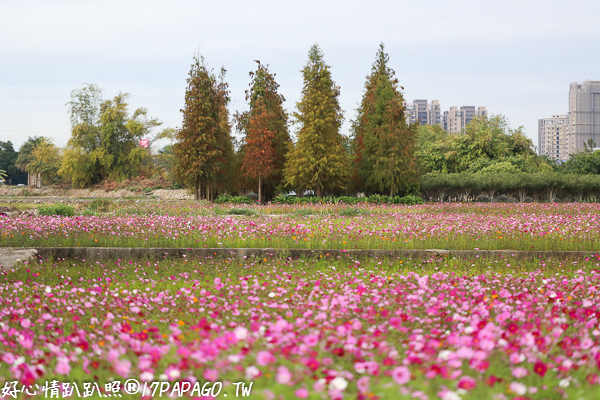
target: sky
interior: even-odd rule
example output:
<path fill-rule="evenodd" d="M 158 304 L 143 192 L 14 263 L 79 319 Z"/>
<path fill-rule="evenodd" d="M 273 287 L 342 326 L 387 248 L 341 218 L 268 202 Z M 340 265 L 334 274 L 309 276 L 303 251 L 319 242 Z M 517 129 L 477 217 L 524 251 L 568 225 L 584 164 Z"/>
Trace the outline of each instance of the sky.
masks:
<path fill-rule="evenodd" d="M 166 127 L 181 127 L 187 76 L 195 53 L 199 51 L 216 73 L 224 66 L 231 94 L 230 113 L 246 110 L 245 93 L 250 82 L 249 72 L 256 68 L 255 59 L 269 65 L 286 99 L 286 110 L 295 112 L 303 84 L 301 72 L 312 44 L 317 43 L 323 52 L 325 62 L 331 66 L 332 77 L 341 90 L 340 103 L 346 117 L 341 133 L 348 134 L 379 44 L 383 42 L 406 99 L 440 100 L 443 112 L 451 106 L 485 106 L 490 113 L 506 115 L 512 128 L 523 126 L 526 134 L 537 144 L 537 119 L 567 113 L 569 83 L 600 79 L 600 2 L 596 0 L 495 0 L 352 1 L 286 1 L 172 0 L 168 1 L 0 0 L 0 141 L 10 140 L 17 150 L 29 136 L 48 136 L 59 146 L 66 146 L 71 130 L 67 105 L 71 92 L 87 83 L 99 85 L 106 100 L 121 92 L 129 93 L 130 112 L 143 106 Z"/>

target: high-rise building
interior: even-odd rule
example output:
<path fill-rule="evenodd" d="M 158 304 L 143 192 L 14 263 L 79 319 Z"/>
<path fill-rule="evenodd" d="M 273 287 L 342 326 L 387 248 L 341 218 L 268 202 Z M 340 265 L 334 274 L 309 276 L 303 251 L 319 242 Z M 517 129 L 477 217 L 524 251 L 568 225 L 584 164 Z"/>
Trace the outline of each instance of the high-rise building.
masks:
<path fill-rule="evenodd" d="M 459 110 L 457 106 L 452 106 L 449 111 L 445 111 L 442 117 L 441 125 L 443 129 L 450 133 L 459 133 L 463 132 L 471 121 L 476 116 L 486 116 L 488 115 L 486 107 L 482 106 L 477 108 L 474 106 L 461 106 Z"/>
<path fill-rule="evenodd" d="M 552 159 L 563 162 L 568 160 L 570 152 L 571 136 L 569 115 L 552 115 L 552 118 L 546 118 L 538 120 L 538 151 L 540 156 L 545 155 Z"/>
<path fill-rule="evenodd" d="M 598 147 L 600 144 L 600 81 L 588 81 L 583 82 L 582 84 L 574 83 L 570 84 L 569 101 L 569 119 L 571 138 L 569 145 L 569 154 L 572 154 L 584 148 L 584 143 L 587 144 L 588 140 L 592 139 Z"/>
<path fill-rule="evenodd" d="M 430 104 L 425 100 L 419 99 L 421 100 L 415 100 L 411 103 L 404 102 L 406 118 L 408 124 L 419 122 L 422 125 L 439 125 L 441 122 L 441 108 L 438 100 L 433 100 Z"/>
<path fill-rule="evenodd" d="M 427 112 L 427 124 L 430 125 L 441 125 L 441 108 L 440 104 L 438 100 L 434 100 L 428 105 Z"/>

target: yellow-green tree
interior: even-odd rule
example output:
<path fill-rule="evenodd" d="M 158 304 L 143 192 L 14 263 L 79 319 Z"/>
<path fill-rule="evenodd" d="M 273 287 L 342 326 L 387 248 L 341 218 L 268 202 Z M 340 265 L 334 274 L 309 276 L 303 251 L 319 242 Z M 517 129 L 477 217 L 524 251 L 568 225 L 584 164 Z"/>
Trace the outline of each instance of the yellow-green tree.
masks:
<path fill-rule="evenodd" d="M 38 174 L 41 180 L 44 184 L 55 184 L 59 182 L 60 178 L 58 174 L 62 160 L 62 150 L 58 147 L 48 138 L 42 138 L 40 142 L 34 148 L 31 153 L 31 161 L 26 166 L 26 171 L 31 174 Z"/>
<path fill-rule="evenodd" d="M 300 127 L 297 136 L 297 142 L 288 155 L 284 173 L 286 183 L 294 188 L 305 189 L 314 189 L 319 197 L 323 196 L 324 191 L 344 188 L 349 179 L 350 164 L 343 143 L 343 138 L 339 131 L 343 118 L 338 99 L 341 90 L 335 84 L 331 76 L 330 67 L 324 62 L 322 52 L 316 44 L 311 47 L 308 56 L 308 63 L 302 70 L 304 81 L 301 101 L 297 105 L 298 111 L 294 115 Z"/>
<path fill-rule="evenodd" d="M 101 90 L 95 85 L 85 85 L 83 89 L 71 91 L 71 102 L 68 103 L 72 127 L 72 135 L 65 150 L 59 174 L 71 180 L 75 187 L 84 187 L 97 183 L 107 178 L 114 180 L 122 180 L 136 175 L 141 163 L 148 155 L 147 151 L 139 146 L 140 139 L 152 135 L 152 130 L 162 124 L 158 119 L 148 118 L 146 108 L 138 108 L 130 116 L 126 100 L 130 95 L 126 93 L 120 93 L 111 100 L 102 101 Z"/>

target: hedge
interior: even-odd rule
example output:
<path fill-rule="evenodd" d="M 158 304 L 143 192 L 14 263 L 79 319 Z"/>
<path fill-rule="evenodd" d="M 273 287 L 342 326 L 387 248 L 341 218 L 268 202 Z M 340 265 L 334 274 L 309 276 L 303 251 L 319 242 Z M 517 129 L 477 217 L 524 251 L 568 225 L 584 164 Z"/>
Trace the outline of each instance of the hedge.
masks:
<path fill-rule="evenodd" d="M 495 197 L 502 195 L 525 203 L 529 197 L 538 201 L 555 201 L 559 200 L 574 201 L 600 201 L 600 175 L 562 174 L 551 172 L 547 173 L 482 174 L 472 174 L 466 173 L 444 174 L 437 173 L 423 175 L 421 182 L 421 191 L 424 198 L 430 201 L 476 201 L 479 196 L 486 197 L 493 201 Z"/>

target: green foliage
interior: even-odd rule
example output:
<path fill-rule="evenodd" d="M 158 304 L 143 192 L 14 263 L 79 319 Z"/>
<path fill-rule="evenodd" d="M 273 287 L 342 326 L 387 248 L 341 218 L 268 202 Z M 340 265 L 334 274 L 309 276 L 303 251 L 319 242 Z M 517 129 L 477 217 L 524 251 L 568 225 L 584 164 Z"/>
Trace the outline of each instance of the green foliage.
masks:
<path fill-rule="evenodd" d="M 73 206 L 67 204 L 57 203 L 59 204 L 45 205 L 38 208 L 38 214 L 48 216 L 75 216 L 75 210 Z"/>
<path fill-rule="evenodd" d="M 488 117 L 475 117 L 469 124 L 464 133 L 454 134 L 448 134 L 438 127 L 420 126 L 418 136 L 416 154 L 419 164 L 424 172 L 457 173 L 467 171 L 476 172 L 491 164 L 478 167 L 477 163 L 484 163 L 488 160 L 494 161 L 507 159 L 522 172 L 549 172 L 552 168 L 547 161 L 537 157 L 533 149 L 533 143 L 525 135 L 522 127 L 511 129 L 505 116 L 499 115 Z M 531 171 L 531 165 L 537 164 L 539 171 Z M 524 165 L 515 165 L 520 163 L 531 164 L 526 169 Z M 521 161 L 516 160 L 510 161 L 514 157 L 520 157 Z M 472 166 L 477 170 L 469 170 Z"/>
<path fill-rule="evenodd" d="M 15 165 L 18 158 L 18 153 L 14 150 L 13 145 L 11 141 L 5 141 L 7 142 L 0 141 L 0 169 L 4 171 L 6 175 L 5 179 L 14 185 L 21 183 L 27 183 L 27 178 L 26 174 L 22 173 Z"/>
<path fill-rule="evenodd" d="M 522 203 L 534 198 L 538 201 L 546 201 L 553 202 L 558 198 L 579 201 L 588 200 L 595 201 L 600 199 L 600 175 L 588 175 L 547 172 L 529 173 L 513 172 L 489 174 L 475 173 L 448 174 L 432 173 L 424 175 L 421 182 L 421 189 L 425 197 L 431 200 L 442 201 L 446 200 L 455 201 L 494 201 L 495 195 L 518 199 Z"/>
<path fill-rule="evenodd" d="M 250 209 L 242 208 L 233 208 L 227 211 L 228 216 L 229 215 L 236 215 L 253 216 L 257 215 L 256 212 Z"/>
<path fill-rule="evenodd" d="M 345 217 L 350 217 L 364 215 L 367 213 L 362 209 L 358 207 L 344 207 L 339 211 L 339 215 Z"/>
<path fill-rule="evenodd" d="M 401 197 L 395 196 L 392 200 L 393 204 L 398 204 L 413 205 L 424 204 L 423 200 L 420 197 L 412 195 L 406 195 L 408 196 Z"/>
<path fill-rule="evenodd" d="M 308 62 L 302 71 L 304 79 L 304 84 L 301 101 L 297 104 L 298 112 L 294 114 L 300 127 L 297 144 L 290 151 L 284 172 L 286 184 L 300 192 L 307 188 L 315 189 L 318 197 L 322 197 L 324 191 L 330 190 L 343 189 L 349 178 L 349 161 L 343 145 L 343 138 L 339 131 L 343 117 L 338 99 L 340 92 L 331 77 L 330 67 L 324 63 L 322 52 L 316 44 L 310 48 Z"/>
<path fill-rule="evenodd" d="M 176 135 L 177 141 L 174 146 L 175 163 L 174 174 L 178 182 L 195 189 L 195 199 L 205 198 L 201 187 L 208 189 L 215 189 L 220 186 L 232 172 L 230 166 L 233 155 L 233 146 L 228 119 L 227 105 L 229 101 L 229 93 L 227 85 L 224 81 L 225 71 L 222 67 L 219 82 L 213 73 L 209 71 L 202 57 L 195 57 L 187 81 L 187 87 L 185 95 L 185 106 L 183 110 L 183 125 Z"/>
<path fill-rule="evenodd" d="M 224 204 L 228 203 L 233 204 L 254 204 L 257 202 L 257 198 L 252 198 L 254 197 L 246 195 L 244 196 L 234 196 L 227 194 L 222 194 L 218 195 L 214 202 L 217 204 Z"/>
<path fill-rule="evenodd" d="M 371 204 L 378 204 L 378 205 L 382 204 L 386 204 L 390 202 L 391 202 L 391 198 L 385 195 L 384 195 L 375 194 L 369 197 L 368 196 L 367 202 Z"/>
<path fill-rule="evenodd" d="M 104 212 L 109 211 L 112 205 L 112 201 L 107 199 L 96 199 L 91 202 L 88 205 L 87 209 L 93 212 Z"/>
<path fill-rule="evenodd" d="M 230 194 L 226 193 L 224 194 L 220 194 L 215 198 L 214 203 L 217 204 L 223 204 L 227 203 L 231 201 L 232 197 Z"/>
<path fill-rule="evenodd" d="M 521 172 L 520 170 L 508 161 L 500 161 L 502 162 L 492 164 L 480 170 L 479 174 L 511 174 Z"/>
<path fill-rule="evenodd" d="M 303 216 L 307 216 L 314 215 L 315 213 L 313 210 L 305 208 L 299 208 L 301 209 L 297 209 L 294 211 L 294 215 Z"/>
<path fill-rule="evenodd" d="M 47 138 L 35 136 L 33 137 L 29 137 L 27 141 L 23 144 L 19 150 L 18 156 L 15 165 L 20 170 L 25 172 L 28 164 L 33 161 L 33 157 L 32 153 L 36 146 Z"/>
<path fill-rule="evenodd" d="M 297 202 L 297 198 L 296 196 L 292 196 L 285 194 L 280 194 L 276 196 L 275 196 L 272 201 L 273 204 L 296 204 Z"/>
<path fill-rule="evenodd" d="M 169 178 L 174 179 L 173 172 L 173 167 L 175 163 L 174 151 L 173 150 L 173 145 L 169 144 L 160 150 L 157 158 L 157 162 L 160 168 L 166 173 Z"/>
<path fill-rule="evenodd" d="M 354 182 L 359 189 L 365 188 L 369 190 L 388 191 L 392 197 L 398 191 L 402 192 L 417 180 L 418 173 L 417 164 L 414 156 L 417 132 L 417 123 L 411 126 L 407 125 L 403 105 L 403 99 L 398 87 L 398 81 L 394 76 L 394 71 L 387 66 L 390 57 L 385 53 L 383 44 L 381 44 L 370 76 L 367 77 L 366 87 L 358 114 L 357 120 L 353 122 L 354 171 L 353 176 Z"/>
<path fill-rule="evenodd" d="M 60 179 L 58 172 L 59 171 L 62 159 L 62 153 L 61 149 L 54 145 L 50 139 L 42 138 L 30 154 L 29 161 L 24 169 L 31 174 L 40 174 L 42 181 L 47 184 L 54 184 L 59 183 Z"/>
<path fill-rule="evenodd" d="M 482 157 L 474 161 L 469 167 L 466 172 L 471 173 L 511 173 L 526 172 L 524 173 L 552 172 L 554 168 L 549 162 L 550 161 L 540 157 L 518 155 L 497 159 L 491 159 L 487 157 Z"/>
<path fill-rule="evenodd" d="M 571 155 L 570 159 L 558 167 L 558 171 L 565 173 L 586 174 L 591 174 L 600 175 L 600 150 L 595 151 L 582 151 Z"/>
<path fill-rule="evenodd" d="M 114 180 L 121 180 L 129 178 L 137 174 L 142 163 L 148 156 L 148 150 L 139 147 L 139 139 L 150 136 L 152 129 L 162 124 L 156 119 L 147 118 L 147 109 L 140 108 L 129 114 L 126 100 L 130 94 L 120 93 L 111 100 L 102 101 L 101 90 L 95 85 L 86 85 L 83 89 L 71 91 L 71 100 L 68 104 L 70 113 L 72 128 L 72 135 L 64 154 L 59 174 L 71 180 L 75 187 L 86 187 L 99 182 L 106 178 Z"/>

